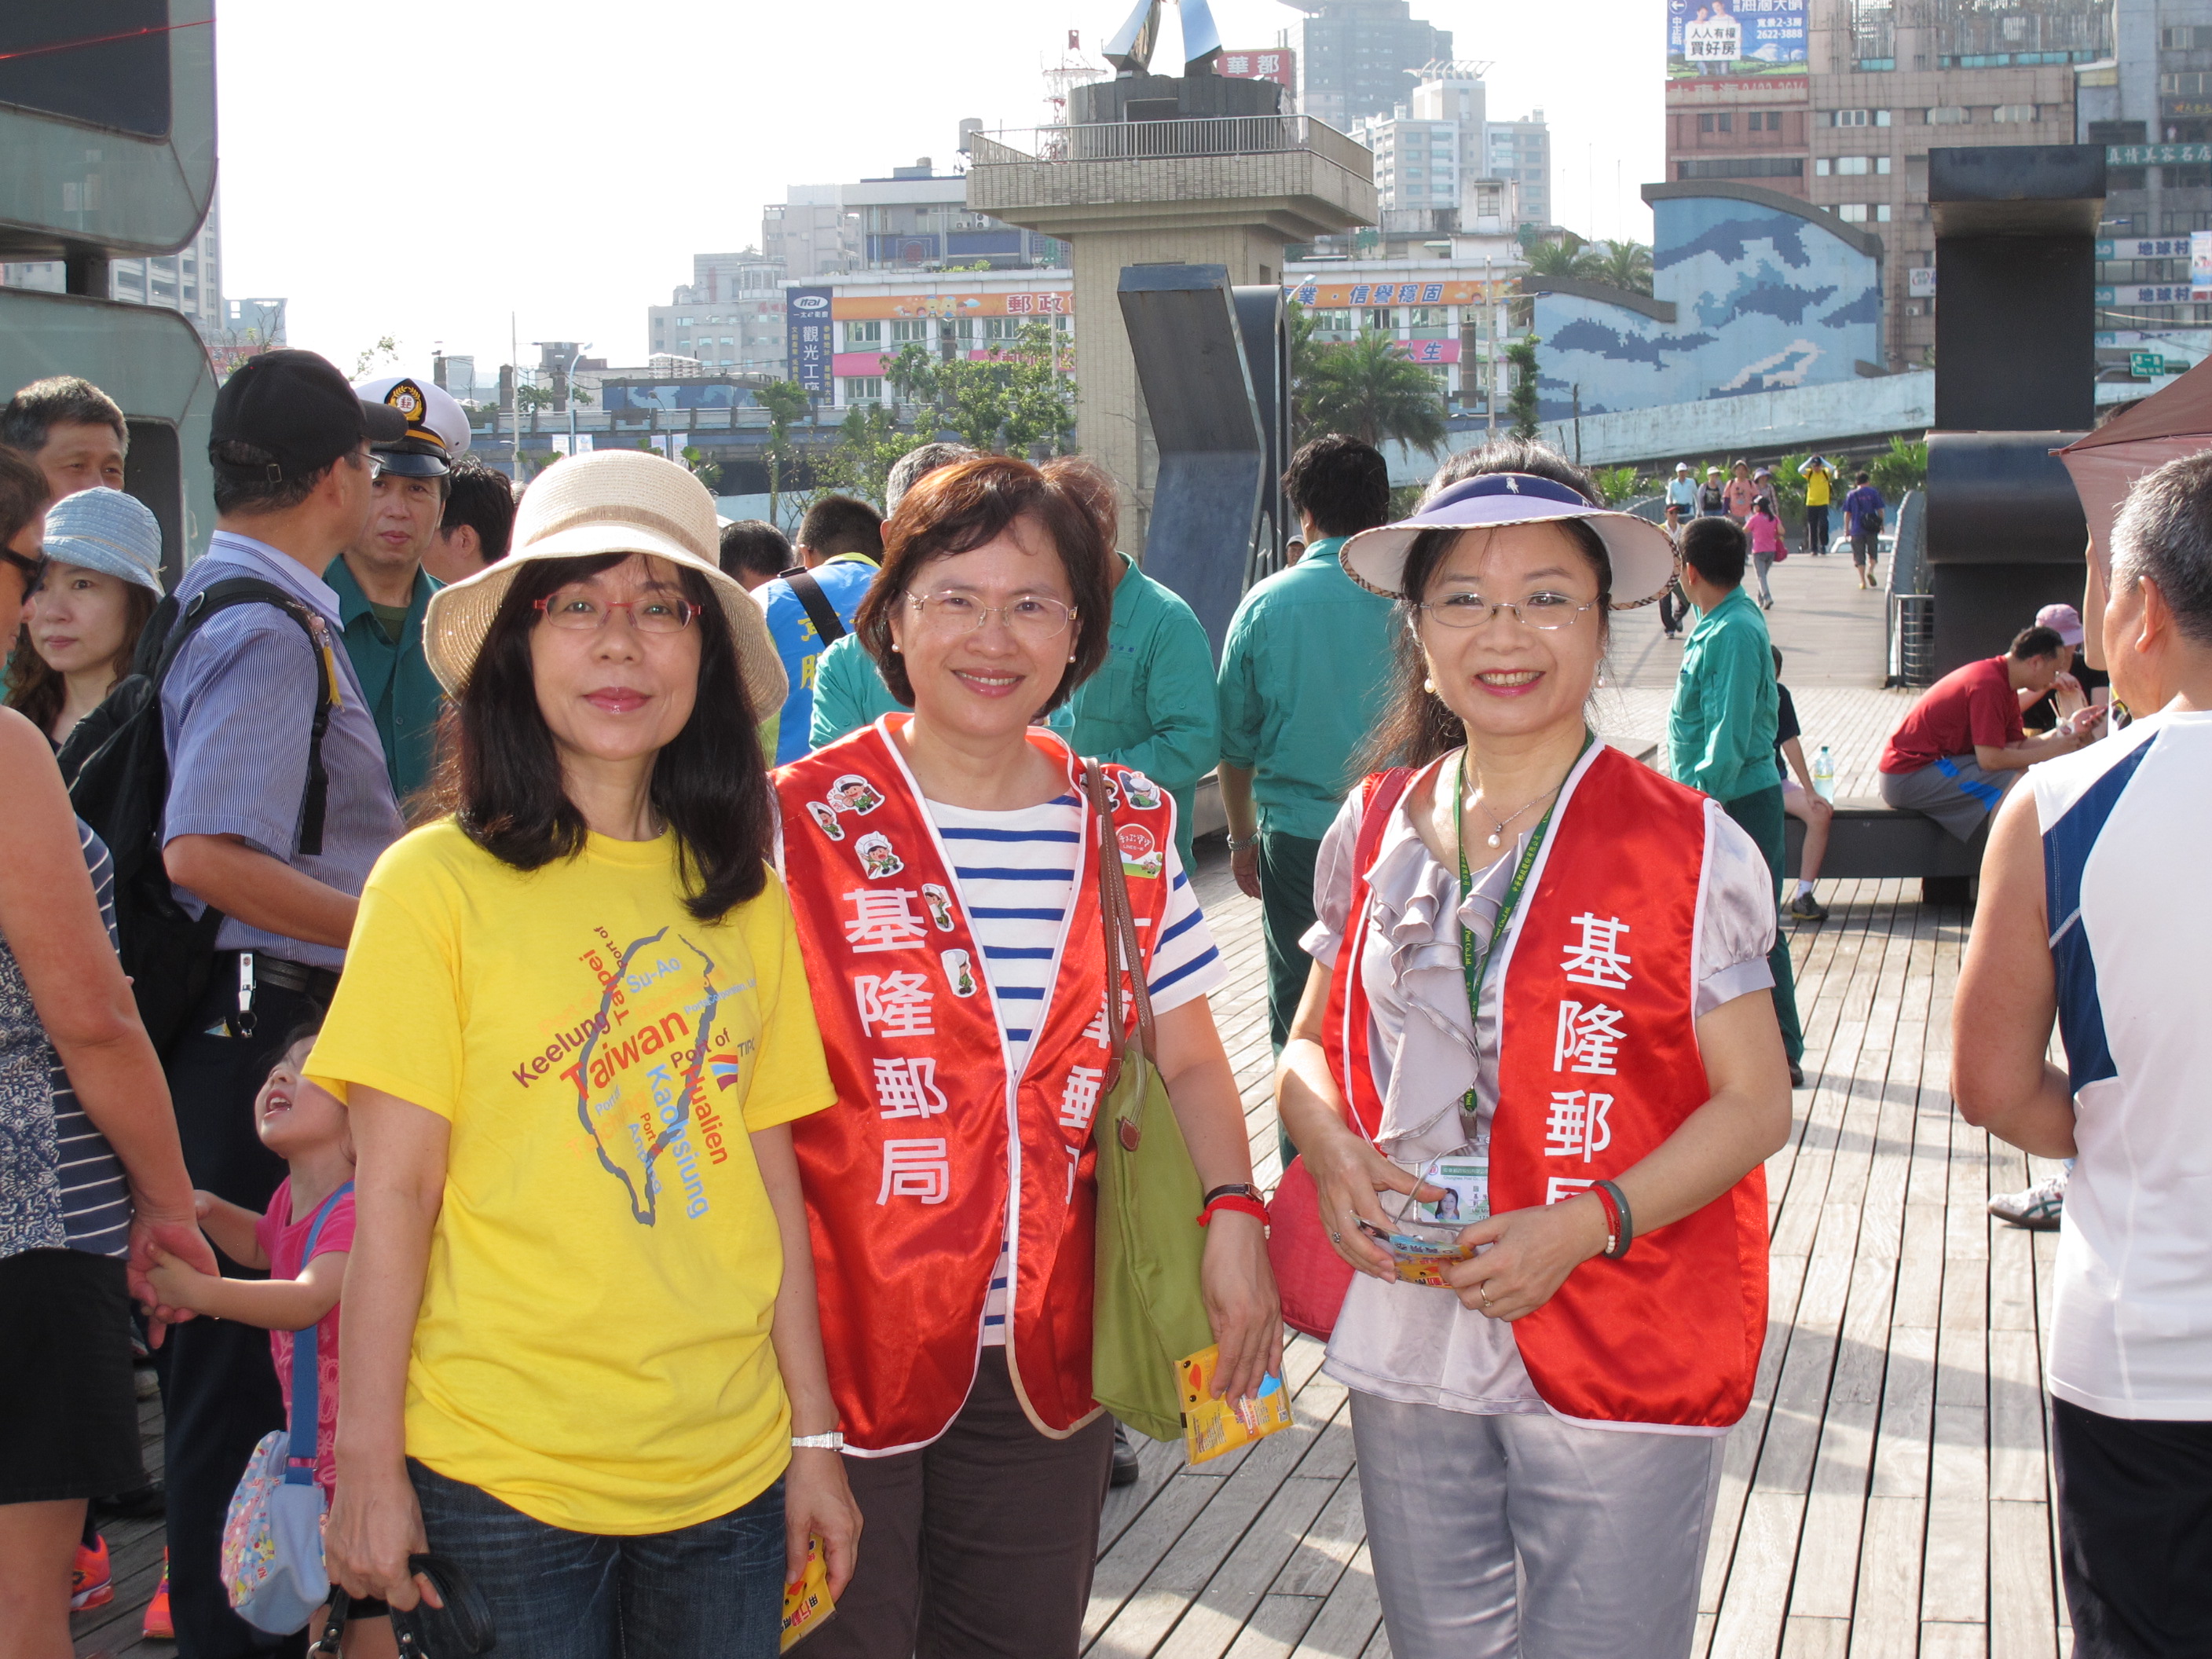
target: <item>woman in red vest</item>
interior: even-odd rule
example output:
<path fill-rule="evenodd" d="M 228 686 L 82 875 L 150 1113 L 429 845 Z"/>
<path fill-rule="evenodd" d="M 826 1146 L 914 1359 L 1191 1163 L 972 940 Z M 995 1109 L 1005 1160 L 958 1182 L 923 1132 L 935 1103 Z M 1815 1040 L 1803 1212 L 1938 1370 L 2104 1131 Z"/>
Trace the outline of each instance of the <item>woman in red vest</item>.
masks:
<path fill-rule="evenodd" d="M 1673 545 L 1658 526 L 1599 508 L 1588 479 L 1540 445 L 1509 441 L 1453 461 L 1414 518 L 1353 538 L 1346 572 L 1405 609 L 1400 690 L 1374 747 L 1403 763 L 1356 790 L 1323 845 L 1309 946 L 1318 960 L 1279 1074 L 1279 1108 L 1314 1177 L 1330 1240 L 1358 1272 L 1334 1327 L 1326 1368 L 1348 1388 L 1370 1543 L 1393 1651 L 1401 1659 L 1521 1654 L 1656 1657 L 1689 1652 L 1705 1533 L 1727 1431 L 1745 1412 L 1765 1332 L 1767 1232 L 1762 1164 L 1787 1135 L 1790 1093 L 1764 962 L 1776 924 L 1771 877 L 1753 843 L 1711 803 L 1593 738 L 1584 719 L 1608 636 L 1608 611 L 1656 601 L 1674 574 Z M 1473 1249 L 1432 1285 L 1408 1282 L 1366 1228 Z"/>
<path fill-rule="evenodd" d="M 1103 661 L 1111 614 L 1112 506 L 1103 477 L 1077 462 L 1045 466 L 993 455 L 929 473 L 885 526 L 885 560 L 855 630 L 909 714 L 890 714 L 778 772 L 784 866 L 839 1103 L 793 1129 L 812 1232 L 827 1358 L 866 1543 L 836 1616 L 811 1639 L 816 1659 L 894 1654 L 1071 1656 L 1078 1651 L 1112 1451 L 1112 1427 L 1090 1395 L 1096 1188 L 1091 1132 L 1109 1063 L 1097 825 L 1084 799 L 1082 763 L 1038 721 Z M 1109 765 L 1119 859 L 1131 894 L 1157 1024 L 1158 1060 L 1208 1200 L 1203 1289 L 1222 1353 L 1222 1392 L 1249 1394 L 1279 1364 L 1280 1327 L 1238 1093 L 1205 998 L 1224 971 L 1176 854 L 1172 799 L 1140 773 Z"/>

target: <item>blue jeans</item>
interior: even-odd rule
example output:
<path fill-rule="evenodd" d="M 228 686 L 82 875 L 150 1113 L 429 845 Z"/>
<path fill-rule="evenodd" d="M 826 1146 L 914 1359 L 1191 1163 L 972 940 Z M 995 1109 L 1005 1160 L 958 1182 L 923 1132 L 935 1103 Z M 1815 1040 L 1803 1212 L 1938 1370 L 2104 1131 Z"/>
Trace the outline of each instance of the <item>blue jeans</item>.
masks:
<path fill-rule="evenodd" d="M 447 1478 L 410 1458 L 408 1469 L 417 1496 L 430 1552 L 452 1559 L 472 1579 L 488 1603 L 500 1653 L 543 1659 L 621 1659 L 623 1655 L 651 1655 L 655 1659 L 770 1659 L 778 1652 L 785 1564 L 783 1485 L 781 1479 L 751 1502 L 729 1514 L 665 1534 L 605 1536 L 564 1530 L 527 1516 L 478 1488 Z"/>

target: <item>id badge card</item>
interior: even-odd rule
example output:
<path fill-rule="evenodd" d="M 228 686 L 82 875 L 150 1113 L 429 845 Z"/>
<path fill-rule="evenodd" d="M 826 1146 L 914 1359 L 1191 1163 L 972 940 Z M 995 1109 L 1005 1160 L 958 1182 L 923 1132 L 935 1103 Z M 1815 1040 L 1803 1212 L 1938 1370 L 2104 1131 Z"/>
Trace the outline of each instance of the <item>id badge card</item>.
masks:
<path fill-rule="evenodd" d="M 1445 1189 L 1437 1200 L 1417 1202 L 1416 1210 L 1427 1219 L 1462 1228 L 1490 1218 L 1488 1158 L 1486 1153 L 1449 1154 L 1434 1160 L 1421 1177 L 1427 1184 Z"/>

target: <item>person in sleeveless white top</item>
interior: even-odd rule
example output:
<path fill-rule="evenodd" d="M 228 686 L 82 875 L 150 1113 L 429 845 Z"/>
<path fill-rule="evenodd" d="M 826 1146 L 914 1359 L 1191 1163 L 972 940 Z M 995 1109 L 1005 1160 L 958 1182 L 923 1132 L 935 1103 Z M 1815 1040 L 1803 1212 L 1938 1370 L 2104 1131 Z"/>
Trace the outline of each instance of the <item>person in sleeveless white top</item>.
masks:
<path fill-rule="evenodd" d="M 2137 483 L 2113 529 L 2103 641 L 2116 704 L 2145 713 L 2108 740 L 2041 768 L 1997 811 L 1984 860 L 1980 904 L 1954 998 L 1953 1092 L 1964 1118 L 2033 1155 L 2075 1159 L 2061 1227 L 2049 1355 L 2062 1562 L 2078 1659 L 2212 1653 L 2212 1000 L 2200 954 L 2212 931 L 2212 887 L 2203 880 L 2203 824 L 2212 817 L 2212 453 L 2168 464 Z M 2055 1018 L 2064 1045 L 2063 1066 L 2045 1058 Z"/>

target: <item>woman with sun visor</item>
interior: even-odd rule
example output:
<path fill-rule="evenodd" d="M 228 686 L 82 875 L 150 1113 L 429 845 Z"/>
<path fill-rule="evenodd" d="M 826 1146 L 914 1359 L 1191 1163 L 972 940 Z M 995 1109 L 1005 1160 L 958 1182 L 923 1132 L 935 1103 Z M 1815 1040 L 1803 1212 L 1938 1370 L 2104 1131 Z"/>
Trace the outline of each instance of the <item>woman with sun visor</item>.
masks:
<path fill-rule="evenodd" d="M 1656 602 L 1674 574 L 1674 548 L 1661 527 L 1601 507 L 1589 478 L 1542 446 L 1514 440 L 1454 459 L 1412 518 L 1355 536 L 1343 563 L 1358 582 L 1400 605 L 1397 696 L 1370 740 L 1371 775 L 1352 794 L 1322 846 L 1308 948 L 1317 960 L 1278 1074 L 1278 1105 L 1313 1177 L 1329 1243 L 1357 1271 L 1335 1323 L 1325 1368 L 1348 1389 L 1371 1553 L 1393 1651 L 1400 1656 L 1686 1655 L 1692 1638 L 1703 1551 L 1727 1432 L 1746 1411 L 1765 1329 L 1767 1238 L 1762 1164 L 1788 1133 L 1790 1091 L 1765 960 L 1777 926 L 1771 878 L 1758 849 L 1718 805 L 1599 741 L 1586 717 L 1615 612 Z"/>

